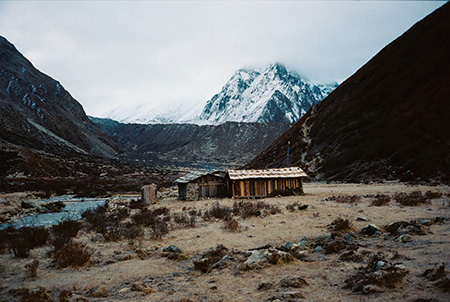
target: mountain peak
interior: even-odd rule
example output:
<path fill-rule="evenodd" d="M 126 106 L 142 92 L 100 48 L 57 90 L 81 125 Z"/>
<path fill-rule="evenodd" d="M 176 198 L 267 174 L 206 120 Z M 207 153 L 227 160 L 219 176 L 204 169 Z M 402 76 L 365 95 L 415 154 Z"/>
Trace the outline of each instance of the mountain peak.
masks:
<path fill-rule="evenodd" d="M 245 122 L 295 122 L 315 104 L 324 98 L 335 88 L 328 85 L 317 85 L 304 81 L 296 72 L 290 71 L 281 63 L 276 62 L 269 65 L 261 72 L 255 70 L 243 69 L 239 69 L 222 88 L 221 92 L 215 95 L 207 103 L 200 115 L 200 120 L 216 123 L 223 123 L 228 121 Z"/>

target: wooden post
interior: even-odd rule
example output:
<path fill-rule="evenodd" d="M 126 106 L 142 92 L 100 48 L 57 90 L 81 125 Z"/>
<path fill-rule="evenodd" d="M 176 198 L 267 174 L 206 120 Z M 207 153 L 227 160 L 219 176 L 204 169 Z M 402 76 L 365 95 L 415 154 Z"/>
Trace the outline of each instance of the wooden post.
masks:
<path fill-rule="evenodd" d="M 144 203 L 149 204 L 153 204 L 157 202 L 157 185 L 155 184 L 149 184 L 151 185 L 146 185 L 141 188 L 141 198 L 143 202 Z"/>

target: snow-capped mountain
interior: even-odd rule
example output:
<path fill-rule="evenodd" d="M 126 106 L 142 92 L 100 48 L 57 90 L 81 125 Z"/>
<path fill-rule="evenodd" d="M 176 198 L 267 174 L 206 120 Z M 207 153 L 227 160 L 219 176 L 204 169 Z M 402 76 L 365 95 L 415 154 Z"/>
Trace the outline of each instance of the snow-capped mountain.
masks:
<path fill-rule="evenodd" d="M 302 79 L 298 74 L 292 71 L 288 71 L 283 65 L 276 63 L 269 66 L 262 72 L 254 70 L 242 69 L 238 70 L 224 86 L 220 92 L 212 97 L 207 103 L 199 117 L 200 121 L 208 121 L 214 123 L 223 123 L 228 121 L 245 122 L 258 122 L 262 123 L 273 122 L 288 122 L 292 123 L 297 121 L 314 105 L 326 97 L 333 89 L 337 87 L 337 83 L 328 85 L 318 85 Z"/>
<path fill-rule="evenodd" d="M 149 103 L 141 104 L 135 107 L 129 106 L 122 106 L 110 111 L 103 115 L 104 117 L 109 118 L 122 123 L 154 124 L 188 123 L 194 123 L 203 107 L 205 103 L 200 103 L 192 104 L 192 102 L 186 101 L 169 101 L 163 106 L 160 104 Z"/>
<path fill-rule="evenodd" d="M 293 123 L 297 121 L 315 104 L 322 100 L 333 90 L 337 87 L 337 83 L 326 85 L 315 84 L 302 79 L 296 72 L 288 71 L 283 65 L 277 63 L 269 65 L 264 71 L 249 69 L 239 69 L 223 87 L 222 90 L 205 103 L 201 102 L 193 102 L 185 100 L 178 100 L 166 101 L 164 105 L 148 103 L 134 107 L 122 106 L 106 113 L 101 116 L 124 123 L 157 124 L 184 123 L 201 124 L 221 124 L 229 121 L 238 122 L 256 122 L 260 123 L 277 122 L 284 122 Z"/>

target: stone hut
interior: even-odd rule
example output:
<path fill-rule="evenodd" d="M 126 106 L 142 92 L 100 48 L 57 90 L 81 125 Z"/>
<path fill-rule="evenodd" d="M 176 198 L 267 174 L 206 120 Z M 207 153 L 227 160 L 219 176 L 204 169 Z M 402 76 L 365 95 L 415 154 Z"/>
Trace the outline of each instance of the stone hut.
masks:
<path fill-rule="evenodd" d="M 226 197 L 227 193 L 227 187 L 224 181 L 225 172 L 221 171 L 211 171 L 207 172 L 201 171 L 194 171 L 179 178 L 174 182 L 177 184 L 179 193 L 179 199 L 182 200 L 190 200 L 188 201 L 196 200 L 207 197 L 219 198 Z"/>

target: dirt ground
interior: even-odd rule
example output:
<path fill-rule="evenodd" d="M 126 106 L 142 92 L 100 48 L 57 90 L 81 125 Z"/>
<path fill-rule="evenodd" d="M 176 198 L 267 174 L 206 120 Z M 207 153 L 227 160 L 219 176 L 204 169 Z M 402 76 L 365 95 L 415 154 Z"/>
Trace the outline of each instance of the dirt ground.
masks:
<path fill-rule="evenodd" d="M 266 198 L 264 202 L 278 206 L 282 213 L 248 218 L 236 217 L 242 231 L 234 232 L 225 230 L 223 220 L 217 219 L 206 221 L 198 216 L 195 227 L 171 229 L 169 234 L 158 240 L 152 239 L 148 229 L 140 244 L 126 241 L 116 242 L 106 242 L 93 233 L 80 233 L 75 240 L 86 243 L 96 250 L 94 260 L 88 266 L 76 269 L 70 268 L 59 268 L 47 255 L 50 250 L 49 246 L 32 250 L 30 258 L 22 259 L 15 258 L 11 252 L 5 250 L 0 256 L 0 301 L 20 301 L 12 290 L 22 288 L 33 290 L 43 287 L 56 302 L 62 289 L 72 292 L 72 298 L 64 301 L 331 301 L 450 301 L 449 287 L 438 288 L 435 282 L 422 276 L 425 271 L 441 264 L 446 264 L 446 269 L 450 270 L 450 205 L 450 186 L 413 186 L 396 183 L 372 184 L 338 184 L 304 183 L 305 196 Z M 242 252 L 268 245 L 275 247 L 284 247 L 288 241 L 299 242 L 305 237 L 310 244 L 319 237 L 330 233 L 329 224 L 339 217 L 351 221 L 353 233 L 350 241 L 357 244 L 357 253 L 363 256 L 361 261 L 344 261 L 339 258 L 344 251 L 327 254 L 310 246 L 305 248 L 306 258 L 278 264 L 263 263 L 254 267 L 246 267 L 237 262 L 205 273 L 195 270 L 193 264 L 209 249 L 222 244 L 231 251 Z M 345 280 L 356 273 L 357 269 L 367 265 L 369 256 L 381 251 L 389 261 L 408 272 L 396 286 L 379 286 L 375 293 L 364 294 L 343 288 Z M 425 235 L 409 234 L 401 240 L 383 230 L 380 234 L 369 236 L 359 232 L 369 223 L 382 228 L 394 221 L 410 221 L 414 219 L 428 220 Z M 418 190 L 444 193 L 443 197 L 432 199 L 430 203 L 416 206 L 402 206 L 393 199 L 385 206 L 370 206 L 375 194 L 393 195 L 402 192 L 409 193 Z M 205 211 L 218 201 L 224 206 L 233 206 L 234 199 L 226 199 L 183 202 L 172 198 L 165 198 L 155 207 L 164 206 L 176 213 L 187 207 Z M 183 251 L 184 259 L 172 260 L 162 256 L 162 249 L 170 245 L 175 245 Z M 38 276 L 34 279 L 27 276 L 27 266 L 33 259 L 39 259 Z M 355 203 L 338 203 L 330 196 L 357 195 L 362 199 Z M 307 284 L 286 286 L 281 280 L 298 276 Z M 304 210 L 287 211 L 286 206 L 295 202 L 309 206 Z M 146 250 L 147 257 L 139 257 L 137 250 Z"/>

